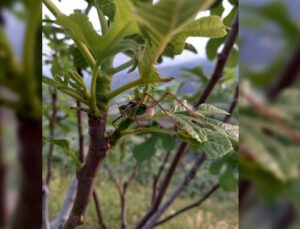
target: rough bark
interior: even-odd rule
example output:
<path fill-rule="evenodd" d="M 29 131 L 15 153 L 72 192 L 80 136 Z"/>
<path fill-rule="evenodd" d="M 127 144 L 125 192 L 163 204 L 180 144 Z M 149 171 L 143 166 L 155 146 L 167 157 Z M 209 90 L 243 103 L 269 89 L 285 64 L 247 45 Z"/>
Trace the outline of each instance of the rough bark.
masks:
<path fill-rule="evenodd" d="M 18 115 L 18 126 L 19 156 L 20 166 L 22 175 L 18 200 L 12 223 L 12 229 L 24 229 L 22 228 L 40 229 L 42 226 L 41 203 L 42 195 L 41 189 L 42 185 L 41 173 L 42 175 L 42 124 L 41 120 L 35 121 L 21 115 Z"/>
<path fill-rule="evenodd" d="M 71 229 L 75 227 L 84 223 L 88 204 L 90 202 L 94 188 L 95 178 L 97 175 L 101 165 L 103 161 L 107 155 L 109 146 L 105 134 L 106 117 L 101 116 L 97 116 L 97 117 L 89 115 L 89 134 L 90 140 L 89 149 L 85 163 L 85 167 L 80 170 L 77 173 L 78 184 L 77 191 L 73 207 L 70 215 L 64 227 L 66 229 Z"/>

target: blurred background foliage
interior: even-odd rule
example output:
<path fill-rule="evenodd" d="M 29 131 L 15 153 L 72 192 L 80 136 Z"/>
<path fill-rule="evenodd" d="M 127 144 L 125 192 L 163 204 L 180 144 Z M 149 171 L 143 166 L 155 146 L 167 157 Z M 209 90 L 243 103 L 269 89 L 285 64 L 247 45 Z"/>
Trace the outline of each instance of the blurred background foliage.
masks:
<path fill-rule="evenodd" d="M 240 128 L 239 163 L 240 185 L 239 189 L 240 195 L 240 227 L 244 229 L 251 228 L 299 228 L 300 196 L 300 118 L 299 100 L 300 92 L 298 79 L 300 74 L 299 60 L 300 56 L 300 18 L 295 9 L 300 7 L 299 1 L 253 1 L 241 0 L 240 5 L 241 26 L 240 39 L 241 51 L 240 64 L 240 77 L 239 124 Z"/>

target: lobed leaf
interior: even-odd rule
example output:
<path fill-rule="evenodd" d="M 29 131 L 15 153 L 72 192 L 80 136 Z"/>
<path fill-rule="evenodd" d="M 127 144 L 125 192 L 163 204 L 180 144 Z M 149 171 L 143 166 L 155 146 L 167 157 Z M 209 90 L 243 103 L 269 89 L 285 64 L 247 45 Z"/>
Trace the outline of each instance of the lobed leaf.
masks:
<path fill-rule="evenodd" d="M 207 16 L 193 21 L 183 28 L 182 31 L 175 35 L 171 42 L 175 50 L 175 54 L 181 54 L 183 51 L 185 46 L 185 42 L 188 37 L 204 37 L 217 38 L 224 37 L 227 33 L 224 25 L 220 17 L 218 16 Z"/>
<path fill-rule="evenodd" d="M 191 22 L 198 12 L 208 7 L 212 1 L 210 0 L 183 0 L 179 1 L 173 0 L 162 0 L 153 5 L 145 4 L 141 5 L 137 12 L 137 19 L 139 24 L 140 30 L 146 39 L 147 41 L 144 49 L 139 58 L 139 69 L 140 77 L 145 80 L 159 77 L 154 66 L 154 65 L 159 57 L 173 37 L 181 31 L 189 22 Z"/>

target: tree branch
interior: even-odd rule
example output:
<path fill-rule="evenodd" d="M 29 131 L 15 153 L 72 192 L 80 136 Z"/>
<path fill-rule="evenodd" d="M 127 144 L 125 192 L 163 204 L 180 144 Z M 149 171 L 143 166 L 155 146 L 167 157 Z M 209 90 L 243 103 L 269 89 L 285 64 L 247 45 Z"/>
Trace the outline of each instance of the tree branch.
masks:
<path fill-rule="evenodd" d="M 172 214 L 168 216 L 162 220 L 156 223 L 154 226 L 157 226 L 162 224 L 183 213 L 194 208 L 199 206 L 200 205 L 207 199 L 216 191 L 218 190 L 219 186 L 219 184 L 217 184 L 213 186 L 205 195 L 195 202 L 183 208 Z"/>
<path fill-rule="evenodd" d="M 108 229 L 108 227 L 104 220 L 102 210 L 101 210 L 99 198 L 96 191 L 94 189 L 93 194 L 93 196 L 96 210 L 98 219 L 98 221 L 102 229 Z"/>
<path fill-rule="evenodd" d="M 238 14 L 237 14 L 234 21 L 229 34 L 225 43 L 224 47 L 221 52 L 218 56 L 218 59 L 212 76 L 202 95 L 196 103 L 195 106 L 198 106 L 206 101 L 206 100 L 211 93 L 215 86 L 223 75 L 226 64 L 230 53 L 234 45 L 237 38 L 239 29 L 238 20 Z"/>
<path fill-rule="evenodd" d="M 233 113 L 238 101 L 239 93 L 239 84 L 237 83 L 235 88 L 235 92 L 233 98 L 233 99 L 228 110 L 228 112 L 229 114 L 225 116 L 224 120 L 222 121 L 224 122 L 228 122 L 231 117 L 232 117 Z"/>
<path fill-rule="evenodd" d="M 56 89 L 54 89 L 51 93 L 52 112 L 51 116 L 49 120 L 49 127 L 50 137 L 53 138 L 54 138 L 54 134 L 56 125 L 57 104 L 57 96 Z M 52 159 L 53 155 L 54 145 L 53 143 L 50 143 L 49 148 L 47 160 L 47 165 L 46 184 L 48 189 L 49 189 L 50 181 L 52 174 Z"/>
<path fill-rule="evenodd" d="M 46 182 L 43 181 L 42 194 L 42 228 L 45 229 L 50 229 L 49 215 L 48 206 L 48 200 L 49 190 L 47 185 Z"/>
<path fill-rule="evenodd" d="M 121 195 L 122 191 L 121 185 L 120 184 L 113 174 L 112 170 L 111 169 L 108 165 L 104 165 L 105 170 L 107 171 L 110 178 L 113 182 L 115 185 L 117 189 L 119 194 Z"/>
<path fill-rule="evenodd" d="M 195 162 L 193 166 L 185 177 L 181 184 L 175 189 L 168 199 L 162 206 L 149 220 L 145 227 L 145 229 L 151 229 L 157 221 L 163 214 L 166 210 L 174 201 L 185 189 L 190 183 L 193 179 L 197 173 L 198 169 L 200 168 L 204 161 L 205 161 L 206 157 L 204 153 L 200 153 L 199 157 L 198 158 Z"/>
<path fill-rule="evenodd" d="M 72 229 L 79 225 L 83 224 L 84 222 L 88 204 L 90 201 L 94 188 L 95 178 L 98 172 L 103 161 L 107 157 L 109 146 L 105 134 L 106 121 L 106 117 L 100 116 L 93 116 L 89 115 L 89 132 L 90 140 L 89 149 L 85 163 L 85 167 L 77 172 L 78 186 L 73 208 L 68 220 L 64 226 L 65 229 Z"/>
<path fill-rule="evenodd" d="M 152 192 L 152 196 L 151 203 L 153 203 L 156 197 L 157 193 L 157 185 L 159 181 L 161 175 L 169 158 L 171 151 L 168 151 L 165 155 L 164 159 L 160 166 L 157 174 L 155 175 L 154 175 L 153 179 Z"/>
<path fill-rule="evenodd" d="M 81 114 L 82 112 L 80 111 L 81 105 L 79 101 L 76 101 L 77 105 L 77 121 L 79 145 L 79 157 L 81 162 L 84 162 L 85 158 L 84 151 L 84 138 L 82 130 L 82 119 Z M 103 229 L 108 229 L 108 228 L 105 222 L 100 206 L 100 204 L 98 196 L 95 190 L 93 192 L 93 198 L 96 209 L 97 214 L 98 218 L 98 221 L 100 225 Z M 77 69 L 78 74 L 82 77 L 82 73 L 80 69 Z"/>
<path fill-rule="evenodd" d="M 300 58 L 300 44 L 298 44 L 298 46 L 292 56 L 286 68 L 279 77 L 278 81 L 273 85 L 271 86 L 267 92 L 267 96 L 270 100 L 274 101 L 279 93 L 283 90 L 287 88 L 292 86 L 299 78 L 300 74 L 300 66 L 299 62 Z"/>

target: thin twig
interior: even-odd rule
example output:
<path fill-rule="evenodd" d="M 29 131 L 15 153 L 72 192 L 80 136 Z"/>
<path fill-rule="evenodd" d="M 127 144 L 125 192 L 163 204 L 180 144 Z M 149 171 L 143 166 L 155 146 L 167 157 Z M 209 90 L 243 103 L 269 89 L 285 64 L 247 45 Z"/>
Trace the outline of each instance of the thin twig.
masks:
<path fill-rule="evenodd" d="M 101 210 L 99 198 L 96 191 L 94 189 L 93 193 L 93 197 L 95 205 L 97 215 L 98 219 L 98 221 L 100 225 L 102 228 L 103 229 L 108 229 L 108 227 L 104 220 L 102 210 Z"/>
<path fill-rule="evenodd" d="M 157 185 L 159 181 L 161 175 L 169 158 L 171 152 L 169 150 L 165 155 L 164 159 L 160 166 L 157 174 L 153 176 L 152 194 L 151 204 L 152 203 L 153 203 L 157 194 Z"/>
<path fill-rule="evenodd" d="M 129 176 L 127 180 L 123 182 L 122 187 L 122 193 L 120 194 L 121 208 L 121 229 L 126 229 L 127 227 L 127 208 L 126 203 L 127 205 L 126 197 L 127 191 L 129 186 L 133 180 L 137 173 L 139 166 L 139 164 L 136 164 L 132 171 L 131 175 Z"/>
<path fill-rule="evenodd" d="M 238 14 L 237 14 L 234 21 L 230 32 L 225 43 L 224 47 L 221 52 L 218 56 L 218 58 L 215 69 L 211 78 L 203 93 L 199 99 L 196 103 L 195 106 L 199 106 L 200 104 L 204 103 L 213 90 L 215 86 L 223 75 L 226 64 L 230 53 L 234 45 L 237 38 L 239 29 L 238 20 Z"/>
<path fill-rule="evenodd" d="M 176 188 L 167 200 L 159 209 L 149 220 L 145 227 L 145 229 L 149 229 L 153 228 L 154 224 L 156 223 L 166 210 L 174 201 L 185 189 L 190 183 L 196 175 L 198 170 L 206 159 L 206 155 L 204 153 L 200 153 L 198 158 L 188 173 L 185 177 L 181 184 Z"/>
<path fill-rule="evenodd" d="M 279 77 L 279 79 L 275 84 L 270 87 L 267 93 L 267 97 L 271 100 L 275 100 L 278 94 L 283 90 L 294 85 L 299 78 L 300 76 L 300 66 L 299 62 L 300 58 L 300 44 L 298 44 L 298 46 L 292 56 L 286 68 Z"/>
<path fill-rule="evenodd" d="M 113 182 L 115 185 L 117 189 L 119 194 L 123 193 L 122 192 L 122 189 L 120 184 L 119 182 L 113 174 L 112 170 L 111 169 L 108 165 L 105 164 L 104 167 L 106 171 L 107 171 L 110 178 Z"/>
<path fill-rule="evenodd" d="M 219 188 L 219 184 L 217 184 L 213 186 L 205 195 L 195 202 L 183 208 L 172 214 L 168 216 L 162 220 L 156 223 L 154 226 L 157 226 L 162 224 L 183 213 L 194 208 L 199 206 L 200 205 L 214 193 Z"/>
<path fill-rule="evenodd" d="M 54 134 L 56 125 L 57 105 L 57 93 L 55 89 L 51 92 L 51 97 L 52 113 L 49 120 L 49 127 L 50 137 L 53 138 L 54 138 Z M 49 190 L 49 185 L 52 174 L 52 159 L 53 155 L 54 145 L 53 143 L 50 143 L 49 148 L 47 160 L 47 169 L 46 180 L 46 184 Z"/>
<path fill-rule="evenodd" d="M 234 110 L 237 104 L 239 95 L 239 85 L 237 82 L 235 89 L 235 91 L 233 99 L 228 110 L 228 112 L 229 114 L 225 116 L 224 120 L 223 120 L 224 122 L 228 122 L 231 117 L 232 117 L 233 113 Z"/>

